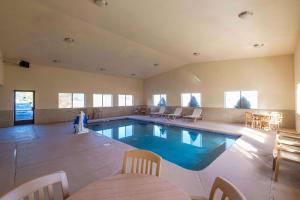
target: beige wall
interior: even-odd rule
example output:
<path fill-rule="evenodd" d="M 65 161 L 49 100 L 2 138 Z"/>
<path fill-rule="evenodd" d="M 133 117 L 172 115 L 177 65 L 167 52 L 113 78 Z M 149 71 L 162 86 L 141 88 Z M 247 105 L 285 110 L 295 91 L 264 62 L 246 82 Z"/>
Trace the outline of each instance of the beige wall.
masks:
<path fill-rule="evenodd" d="M 117 105 L 117 95 L 126 93 L 134 95 L 134 104 L 139 105 L 143 104 L 143 80 L 137 79 L 113 76 L 101 74 L 95 74 L 86 72 L 46 66 L 31 65 L 30 69 L 21 68 L 17 66 L 5 64 L 4 67 L 5 81 L 5 85 L 0 88 L 0 107 L 1 117 L 4 122 L 1 124 L 11 123 L 12 114 L 8 111 L 13 111 L 13 90 L 35 90 L 36 104 L 36 110 L 44 110 L 46 111 L 58 109 L 58 92 L 80 92 L 85 93 L 87 107 L 93 107 L 93 100 L 92 93 L 108 93 L 113 94 L 114 105 Z M 9 113 L 9 115 L 4 116 L 4 113 Z"/>
<path fill-rule="evenodd" d="M 297 90 L 297 85 L 300 84 L 300 43 L 299 41 L 295 54 L 295 83 L 296 87 L 295 87 Z M 298 132 L 300 132 L 300 114 L 296 112 L 296 127 Z M 298 101 L 299 103 L 299 100 L 296 99 L 296 103 Z M 299 107 L 300 105 L 295 105 Z M 297 91 L 296 92 L 297 94 Z"/>
<path fill-rule="evenodd" d="M 146 80 L 144 85 L 147 104 L 152 106 L 152 94 L 167 93 L 167 101 L 169 106 L 177 106 L 181 104 L 180 94 L 186 92 L 200 92 L 202 95 L 202 107 L 215 107 L 224 108 L 224 91 L 243 90 L 258 90 L 258 109 L 282 109 L 295 110 L 294 79 L 294 63 L 292 54 L 287 56 L 271 57 L 264 58 L 248 59 L 225 61 L 204 63 L 192 64 L 183 67 L 155 77 Z"/>

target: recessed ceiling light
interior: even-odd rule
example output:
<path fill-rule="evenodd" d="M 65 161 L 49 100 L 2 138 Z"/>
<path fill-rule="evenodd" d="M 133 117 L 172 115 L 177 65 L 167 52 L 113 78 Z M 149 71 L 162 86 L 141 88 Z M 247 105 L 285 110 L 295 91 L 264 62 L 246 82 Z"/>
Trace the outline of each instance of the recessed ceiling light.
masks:
<path fill-rule="evenodd" d="M 100 68 L 100 71 L 106 71 L 106 68 Z"/>
<path fill-rule="evenodd" d="M 239 18 L 244 19 L 245 19 L 250 16 L 253 16 L 253 12 L 249 11 L 244 11 L 238 14 L 238 16 Z"/>
<path fill-rule="evenodd" d="M 60 63 L 61 61 L 57 59 L 56 59 L 51 60 L 55 63 Z"/>
<path fill-rule="evenodd" d="M 64 42 L 69 43 L 73 43 L 75 40 L 74 39 L 70 37 L 66 37 L 65 39 L 64 37 Z"/>
<path fill-rule="evenodd" d="M 264 46 L 264 44 L 262 43 L 257 43 L 253 45 L 253 47 L 258 48 L 260 48 Z"/>
<path fill-rule="evenodd" d="M 108 5 L 108 2 L 105 0 L 95 0 L 95 4 L 101 7 L 104 7 Z"/>
<path fill-rule="evenodd" d="M 154 63 L 154 64 L 152 65 L 156 67 L 160 65 L 158 63 Z"/>
<path fill-rule="evenodd" d="M 136 76 L 136 74 L 134 73 L 132 73 L 131 76 Z"/>
<path fill-rule="evenodd" d="M 197 52 L 194 52 L 193 55 L 195 56 L 199 56 L 201 54 Z"/>

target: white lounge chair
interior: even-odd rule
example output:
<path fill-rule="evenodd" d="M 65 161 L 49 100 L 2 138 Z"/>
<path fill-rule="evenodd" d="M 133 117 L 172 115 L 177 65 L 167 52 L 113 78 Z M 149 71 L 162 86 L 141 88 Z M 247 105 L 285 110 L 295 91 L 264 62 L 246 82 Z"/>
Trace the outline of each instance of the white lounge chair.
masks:
<path fill-rule="evenodd" d="M 150 117 L 152 115 L 156 116 L 160 116 L 164 115 L 164 114 L 166 110 L 166 108 L 164 107 L 160 107 L 159 111 L 157 112 L 150 113 Z"/>
<path fill-rule="evenodd" d="M 166 117 L 168 118 L 172 117 L 170 118 L 173 118 L 174 121 L 176 118 L 181 116 L 182 112 L 182 108 L 176 108 L 174 112 L 175 113 L 170 114 L 166 114 Z"/>
<path fill-rule="evenodd" d="M 201 116 L 202 112 L 202 109 L 198 108 L 195 108 L 192 114 L 193 115 L 184 116 L 184 118 L 193 119 L 195 123 L 197 120 L 198 119 L 202 119 L 202 114 Z"/>

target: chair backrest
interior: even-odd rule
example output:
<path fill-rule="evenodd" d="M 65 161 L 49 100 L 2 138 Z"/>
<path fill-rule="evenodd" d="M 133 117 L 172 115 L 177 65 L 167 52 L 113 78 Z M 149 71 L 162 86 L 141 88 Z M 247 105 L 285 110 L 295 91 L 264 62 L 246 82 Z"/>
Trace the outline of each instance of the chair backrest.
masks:
<path fill-rule="evenodd" d="M 61 183 L 62 193 L 62 198 L 65 199 L 69 197 L 69 190 L 68 181 L 65 172 L 61 171 L 52 174 L 46 175 L 35 179 L 25 183 L 17 187 L 6 194 L 4 196 L 0 197 L 0 200 L 16 200 L 28 198 L 29 199 L 35 199 L 35 193 L 39 195 L 38 196 L 39 200 L 50 199 L 48 200 L 53 200 L 54 198 L 54 190 L 53 185 L 57 183 Z M 44 197 L 47 196 L 48 198 Z"/>
<path fill-rule="evenodd" d="M 252 120 L 253 118 L 253 114 L 250 112 L 245 112 L 245 116 L 246 120 Z"/>
<path fill-rule="evenodd" d="M 225 200 L 227 198 L 230 200 L 246 200 L 245 196 L 231 183 L 227 180 L 223 178 L 219 177 L 218 176 L 215 180 L 210 193 L 209 200 L 214 200 L 214 199 L 217 189 L 219 189 L 222 191 L 222 195 L 221 200 Z"/>
<path fill-rule="evenodd" d="M 149 151 L 143 150 L 133 150 L 129 151 L 126 151 L 123 159 L 122 172 L 123 174 L 130 173 L 135 174 L 133 173 L 149 175 L 153 175 L 154 171 L 154 167 L 155 169 L 155 175 L 159 177 L 160 175 L 160 170 L 161 162 L 162 158 L 156 154 L 153 153 Z M 131 162 L 129 162 L 129 159 L 131 159 Z M 130 164 L 130 170 L 128 167 Z"/>
<path fill-rule="evenodd" d="M 271 119 L 270 123 L 272 124 L 276 124 L 281 123 L 283 118 L 283 114 L 280 112 L 271 112 L 270 117 L 271 115 Z"/>
<path fill-rule="evenodd" d="M 182 111 L 182 108 L 176 108 L 174 112 L 174 115 L 181 115 Z"/>
<path fill-rule="evenodd" d="M 164 107 L 160 107 L 160 109 L 158 113 L 160 114 L 164 114 L 166 108 Z"/>
<path fill-rule="evenodd" d="M 198 108 L 195 108 L 192 114 L 193 117 L 199 118 L 200 117 L 202 113 L 202 109 Z"/>

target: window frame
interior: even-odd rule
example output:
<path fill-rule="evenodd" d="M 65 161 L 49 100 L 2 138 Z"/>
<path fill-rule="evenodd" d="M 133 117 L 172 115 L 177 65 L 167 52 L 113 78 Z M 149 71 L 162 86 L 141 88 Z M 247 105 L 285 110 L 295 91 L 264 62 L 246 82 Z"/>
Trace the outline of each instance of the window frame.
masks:
<path fill-rule="evenodd" d="M 85 93 L 81 92 L 58 92 L 58 108 L 61 109 L 68 109 L 85 108 L 86 106 L 86 97 Z M 60 97 L 59 99 L 60 94 L 71 94 L 71 107 L 60 107 Z M 74 94 L 83 94 L 84 96 L 84 103 L 83 107 L 74 107 Z"/>
<path fill-rule="evenodd" d="M 130 94 L 118 94 L 118 107 L 129 107 L 134 106 L 134 96 Z M 124 105 L 120 105 L 120 96 L 124 96 Z M 132 100 L 130 105 L 128 105 L 127 100 L 127 96 L 131 96 L 131 98 Z"/>
<path fill-rule="evenodd" d="M 256 90 L 233 90 L 229 91 L 225 91 L 224 94 L 224 108 L 229 109 L 258 109 L 259 105 L 258 107 L 258 91 Z M 250 104 L 251 107 L 249 108 L 242 108 L 241 105 L 241 101 L 240 101 L 244 95 L 242 94 L 246 92 L 256 92 L 256 104 L 255 102 L 256 107 L 252 107 L 252 105 Z M 239 97 L 238 102 L 240 103 L 239 108 L 231 107 L 227 107 L 227 101 L 226 94 L 228 93 L 232 93 L 234 92 L 239 93 Z"/>
<path fill-rule="evenodd" d="M 185 92 L 180 94 L 181 100 L 181 107 L 190 107 L 188 102 L 188 105 L 183 105 L 183 95 L 188 95 L 190 96 L 189 101 L 190 103 L 192 96 L 196 96 L 194 94 L 200 95 L 200 98 L 198 104 L 199 102 L 199 107 L 202 107 L 202 93 L 200 92 Z"/>
<path fill-rule="evenodd" d="M 167 103 L 167 94 L 165 93 L 162 93 L 158 94 L 153 94 L 152 97 L 152 102 L 153 106 L 159 106 L 158 103 L 159 104 L 162 97 L 165 97 L 166 105 Z M 156 105 L 154 101 L 154 96 L 159 96 L 159 100 L 157 104 Z"/>

